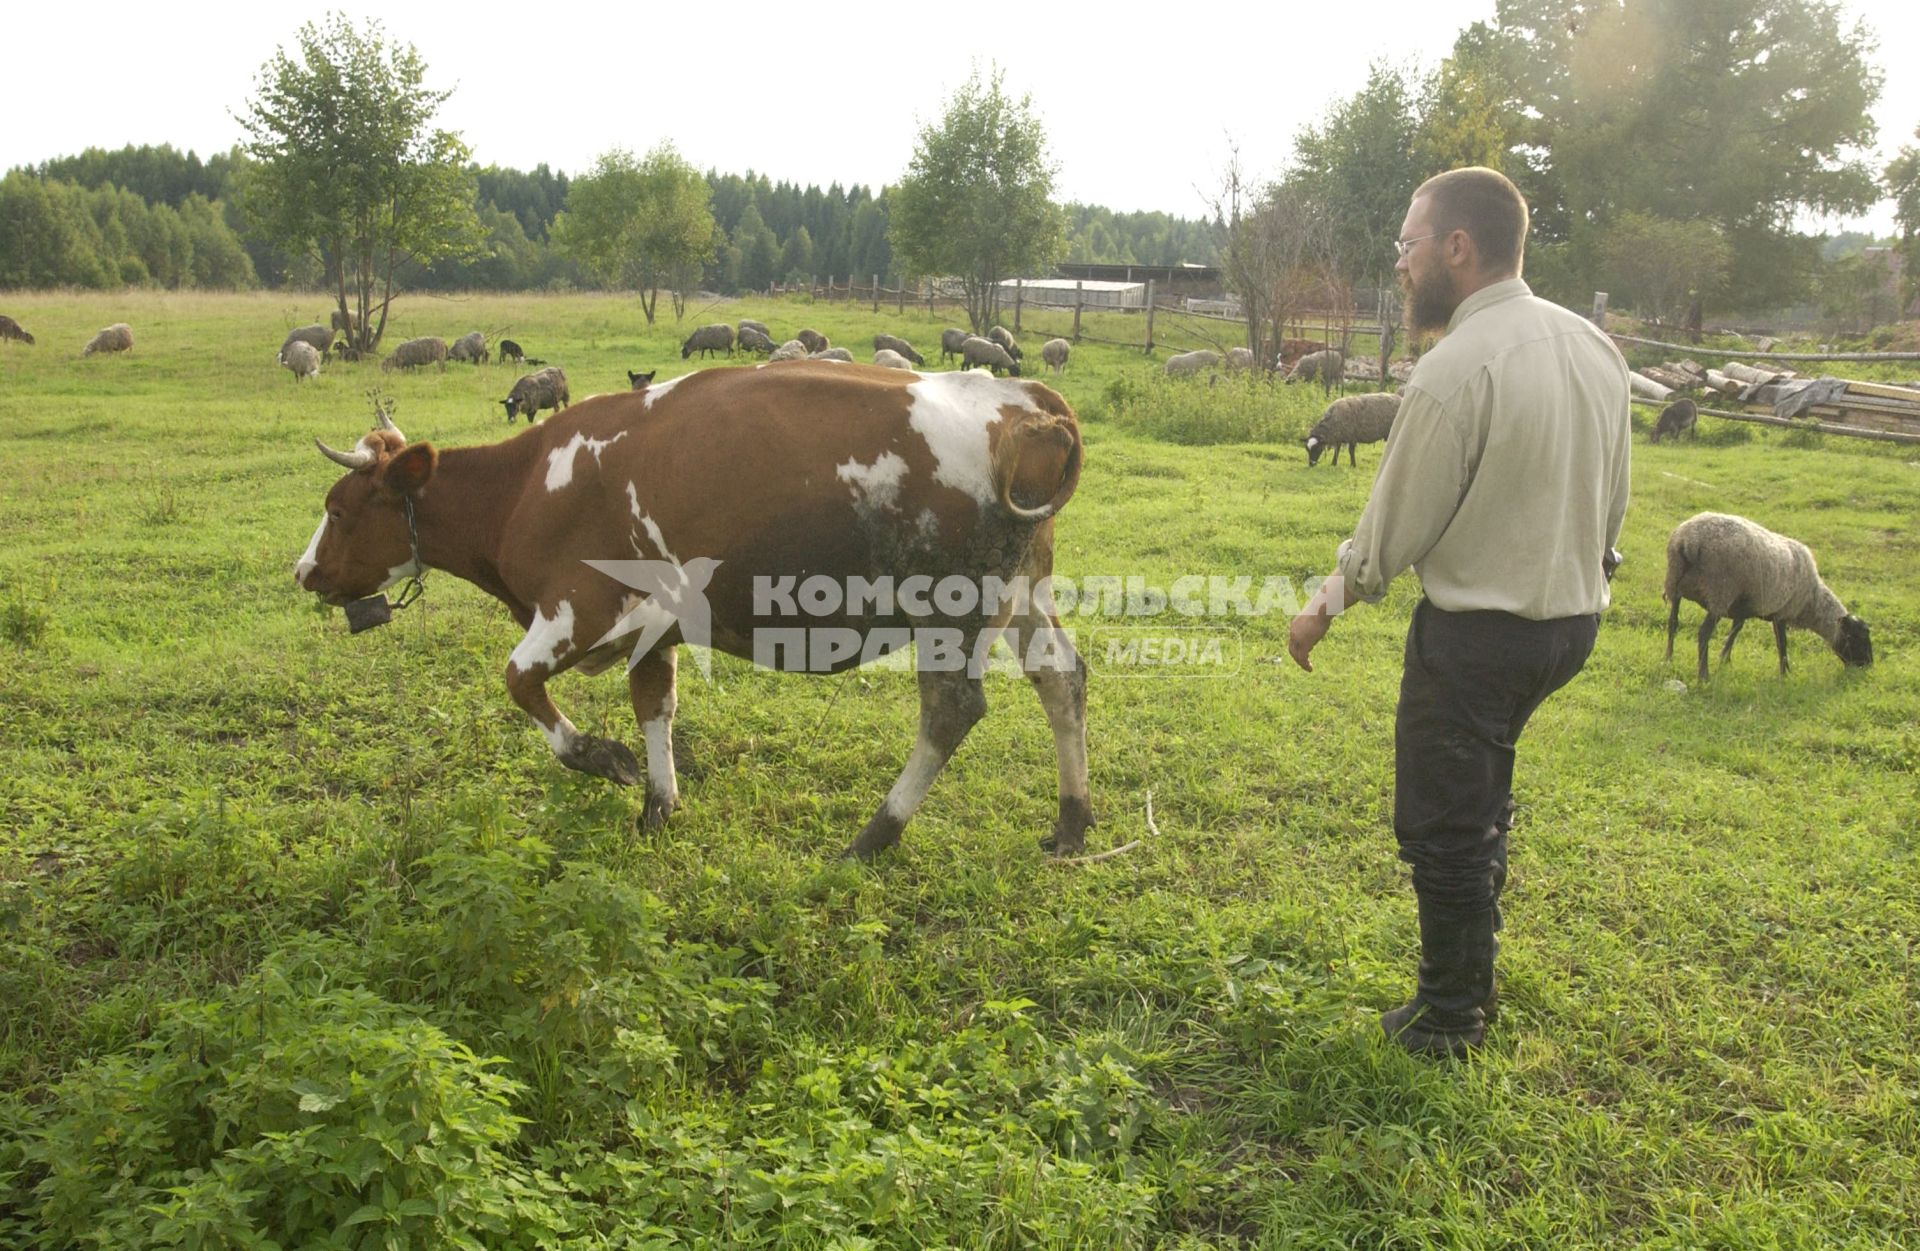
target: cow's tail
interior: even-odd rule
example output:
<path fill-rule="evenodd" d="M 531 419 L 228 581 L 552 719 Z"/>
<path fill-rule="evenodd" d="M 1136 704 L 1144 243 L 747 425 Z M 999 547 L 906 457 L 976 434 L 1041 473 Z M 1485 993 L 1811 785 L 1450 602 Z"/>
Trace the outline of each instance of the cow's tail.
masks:
<path fill-rule="evenodd" d="M 1076 490 L 1081 471 L 1083 447 L 1077 421 L 1064 401 L 1048 388 L 1036 387 L 1052 400 L 1038 411 L 1022 411 L 1011 428 L 998 439 L 993 458 L 994 486 L 1001 506 L 1015 518 L 1036 523 L 1051 517 L 1065 506 Z"/>

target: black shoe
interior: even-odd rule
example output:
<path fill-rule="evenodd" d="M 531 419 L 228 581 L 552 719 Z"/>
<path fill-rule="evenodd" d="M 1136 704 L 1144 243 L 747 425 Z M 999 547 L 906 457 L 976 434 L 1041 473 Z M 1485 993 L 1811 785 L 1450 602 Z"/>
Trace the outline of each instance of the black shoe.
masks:
<path fill-rule="evenodd" d="M 1435 1010 L 1417 998 L 1402 1006 L 1381 1014 L 1380 1023 L 1386 1037 L 1414 1055 L 1435 1058 L 1458 1058 L 1483 1045 L 1485 1033 L 1484 1021 L 1456 1024 L 1444 1023 Z"/>

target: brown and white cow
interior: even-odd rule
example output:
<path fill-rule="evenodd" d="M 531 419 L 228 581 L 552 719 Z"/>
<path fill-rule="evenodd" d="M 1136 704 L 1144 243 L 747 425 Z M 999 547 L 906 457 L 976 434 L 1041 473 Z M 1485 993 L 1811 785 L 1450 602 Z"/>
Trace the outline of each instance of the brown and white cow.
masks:
<path fill-rule="evenodd" d="M 714 649 L 767 662 L 769 631 L 820 630 L 819 638 L 856 637 L 865 647 L 816 649 L 800 665 L 833 672 L 868 660 L 910 630 L 958 632 L 967 664 L 937 663 L 923 644 L 916 653 L 921 712 L 918 737 L 902 774 L 848 852 L 866 857 L 892 843 L 986 706 L 978 659 L 995 636 L 1008 640 L 1043 704 L 1056 742 L 1059 812 L 1048 847 L 1060 855 L 1079 852 L 1091 822 L 1085 740 L 1085 669 L 1044 595 L 992 604 L 993 597 L 926 596 L 930 584 L 1039 581 L 1051 575 L 1053 517 L 1076 489 L 1083 454 L 1076 419 L 1063 398 L 1042 384 L 974 372 L 917 374 L 863 365 L 803 361 L 693 373 L 640 391 L 596 396 L 501 444 L 452 450 L 411 443 L 385 418 L 349 452 L 320 449 L 351 471 L 328 492 L 325 514 L 294 574 L 299 586 L 338 606 L 373 595 L 428 566 L 464 578 L 500 599 L 527 632 L 507 663 L 506 685 L 564 765 L 627 785 L 640 781 L 637 759 L 622 743 L 581 733 L 550 701 L 546 683 L 569 668 L 594 673 L 627 659 L 631 698 L 647 750 L 645 825 L 659 825 L 678 802 L 670 728 L 676 705 L 677 642 L 700 632 Z M 793 619 L 793 588 L 818 585 L 920 587 L 921 594 L 813 599 L 822 614 Z M 620 572 L 625 565 L 654 572 L 638 581 Z"/>

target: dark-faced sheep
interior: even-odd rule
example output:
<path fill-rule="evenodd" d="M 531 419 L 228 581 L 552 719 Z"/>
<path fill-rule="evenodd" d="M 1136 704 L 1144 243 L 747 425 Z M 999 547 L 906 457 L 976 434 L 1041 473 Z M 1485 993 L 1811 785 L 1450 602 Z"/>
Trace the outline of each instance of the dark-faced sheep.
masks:
<path fill-rule="evenodd" d="M 282 347 L 278 355 L 278 362 L 293 374 L 296 382 L 317 377 L 323 355 L 308 342 L 300 339 L 289 339 Z"/>
<path fill-rule="evenodd" d="M 766 333 L 750 325 L 742 325 L 738 332 L 738 345 L 743 350 L 763 354 L 770 354 L 777 346 Z"/>
<path fill-rule="evenodd" d="M 691 357 L 697 351 L 705 357 L 717 351 L 732 354 L 734 331 L 731 325 L 724 323 L 716 323 L 697 328 L 683 344 L 681 351 L 683 360 Z"/>
<path fill-rule="evenodd" d="M 489 351 L 486 339 L 482 332 L 475 331 L 462 336 L 449 345 L 448 356 L 451 360 L 471 363 L 476 365 L 487 362 L 489 358 Z"/>
<path fill-rule="evenodd" d="M 283 341 L 282 348 L 293 342 L 304 342 L 323 355 L 330 351 L 333 339 L 332 329 L 318 323 L 290 330 Z"/>
<path fill-rule="evenodd" d="M 992 341 L 998 344 L 1006 351 L 1010 358 L 1017 361 L 1023 359 L 1023 354 L 1013 334 L 1004 327 L 999 325 L 995 325 L 989 329 L 987 337 Z"/>
<path fill-rule="evenodd" d="M 17 341 L 30 346 L 35 344 L 35 338 L 10 316 L 0 315 L 0 341 Z"/>
<path fill-rule="evenodd" d="M 504 339 L 497 345 L 496 358 L 499 363 L 523 363 L 525 359 L 524 353 L 521 347 L 517 342 L 510 339 Z"/>
<path fill-rule="evenodd" d="M 1650 443 L 1658 444 L 1663 437 L 1677 436 L 1684 433 L 1697 439 L 1697 408 L 1693 399 L 1683 398 L 1668 405 L 1661 413 L 1649 434 Z"/>
<path fill-rule="evenodd" d="M 924 358 L 906 341 L 895 336 L 881 333 L 874 336 L 873 345 L 876 352 L 884 350 L 892 351 L 915 366 L 924 365 Z"/>
<path fill-rule="evenodd" d="M 83 356 L 91 356 L 97 352 L 112 353 L 130 351 L 133 346 L 133 336 L 130 326 L 124 323 L 117 323 L 99 330 L 87 344 L 83 350 Z"/>
<path fill-rule="evenodd" d="M 942 362 L 958 358 L 967 338 L 972 337 L 968 331 L 956 328 L 947 328 L 942 331 L 941 338 Z"/>
<path fill-rule="evenodd" d="M 508 398 L 502 401 L 510 425 L 521 413 L 532 425 L 541 409 L 552 409 L 556 414 L 568 405 L 570 399 L 567 381 L 563 372 L 558 366 L 549 366 L 536 373 L 522 376 L 514 385 Z"/>
<path fill-rule="evenodd" d="M 389 372 L 396 369 L 411 369 L 437 363 L 444 372 L 448 355 L 448 346 L 444 340 L 436 336 L 428 336 L 403 341 L 381 363 L 382 370 Z"/>
<path fill-rule="evenodd" d="M 1021 376 L 1020 366 L 1006 351 L 1003 346 L 990 340 L 976 336 L 970 336 L 962 343 L 961 352 L 963 367 L 969 369 L 984 365 L 997 375 L 1003 370 L 1012 376 Z"/>
<path fill-rule="evenodd" d="M 797 331 L 794 337 L 806 346 L 810 355 L 827 350 L 831 345 L 830 338 L 811 329 L 802 329 Z"/>
<path fill-rule="evenodd" d="M 1730 617 L 1733 624 L 1720 652 L 1723 665 L 1746 619 L 1757 618 L 1772 622 L 1781 673 L 1787 673 L 1786 632 L 1789 627 L 1806 628 L 1820 635 L 1847 666 L 1865 667 L 1873 661 L 1868 625 L 1850 614 L 1820 577 L 1813 555 L 1805 545 L 1739 516 L 1708 512 L 1691 517 L 1672 530 L 1668 544 L 1664 596 L 1670 604 L 1665 657 L 1671 661 L 1681 599 L 1699 603 L 1707 612 L 1698 632 L 1698 678 L 1704 682 L 1708 676 L 1708 650 L 1713 629 L 1722 617 Z"/>
<path fill-rule="evenodd" d="M 1042 361 L 1049 370 L 1056 373 L 1063 372 L 1071 353 L 1071 342 L 1062 338 L 1053 338 L 1042 345 Z"/>
<path fill-rule="evenodd" d="M 1390 393 L 1375 393 L 1338 398 L 1330 403 L 1305 440 L 1309 468 L 1314 465 L 1328 446 L 1333 446 L 1333 464 L 1337 466 L 1341 447 L 1346 447 L 1350 463 L 1357 465 L 1356 444 L 1384 441 L 1388 436 L 1400 403 L 1400 396 Z"/>
<path fill-rule="evenodd" d="M 630 383 L 630 389 L 635 391 L 642 390 L 650 384 L 657 372 L 656 370 L 642 373 L 631 371 L 626 372 Z"/>

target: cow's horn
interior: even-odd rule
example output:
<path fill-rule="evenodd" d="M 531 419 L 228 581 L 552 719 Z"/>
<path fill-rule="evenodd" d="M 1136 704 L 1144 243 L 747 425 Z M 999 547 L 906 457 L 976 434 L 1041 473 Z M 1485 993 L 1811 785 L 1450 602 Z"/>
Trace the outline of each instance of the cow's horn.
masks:
<path fill-rule="evenodd" d="M 343 452 L 330 448 L 316 437 L 314 441 L 320 452 L 329 459 L 350 470 L 357 470 L 365 467 L 374 461 L 375 455 L 372 451 L 364 448 L 357 448 L 352 452 Z"/>
<path fill-rule="evenodd" d="M 392 421 L 385 408 L 377 409 L 378 420 L 378 429 L 391 432 L 399 436 L 404 443 L 406 437 Z"/>

